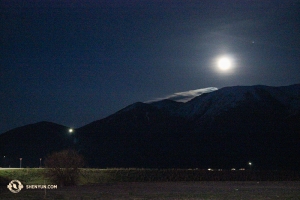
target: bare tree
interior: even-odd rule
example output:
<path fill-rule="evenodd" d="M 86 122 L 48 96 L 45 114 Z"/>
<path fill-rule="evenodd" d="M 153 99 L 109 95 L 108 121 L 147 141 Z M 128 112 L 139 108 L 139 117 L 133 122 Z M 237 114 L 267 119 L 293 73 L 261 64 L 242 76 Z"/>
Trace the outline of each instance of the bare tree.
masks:
<path fill-rule="evenodd" d="M 80 168 L 84 166 L 84 160 L 83 156 L 79 155 L 75 150 L 69 150 L 64 150 L 60 152 L 56 152 L 47 157 L 45 161 L 46 172 L 45 173 L 46 177 L 52 180 L 54 184 L 58 184 L 62 186 L 76 185 L 78 181 L 80 171 L 79 167 Z"/>

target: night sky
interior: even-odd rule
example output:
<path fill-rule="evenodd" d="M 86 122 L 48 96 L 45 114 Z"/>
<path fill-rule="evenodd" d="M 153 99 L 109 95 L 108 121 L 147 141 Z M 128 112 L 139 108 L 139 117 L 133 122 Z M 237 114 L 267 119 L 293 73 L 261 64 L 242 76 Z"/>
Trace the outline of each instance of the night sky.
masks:
<path fill-rule="evenodd" d="M 163 98 L 176 93 L 210 87 L 222 88 L 228 86 L 262 84 L 272 86 L 280 86 L 300 83 L 300 0 L 294 0 L 256 0 L 184 0 L 180 1 L 162 0 L 143 0 L 55 1 L 38 0 L 34 1 L 21 1 L 3 0 L 0 5 L 1 13 L 0 31 L 1 35 L 0 100 L 0 133 L 21 126 L 42 121 L 49 121 L 76 128 L 112 114 L 130 104 Z M 230 60 L 230 69 L 226 71 L 220 70 L 217 65 L 218 61 L 222 56 Z"/>

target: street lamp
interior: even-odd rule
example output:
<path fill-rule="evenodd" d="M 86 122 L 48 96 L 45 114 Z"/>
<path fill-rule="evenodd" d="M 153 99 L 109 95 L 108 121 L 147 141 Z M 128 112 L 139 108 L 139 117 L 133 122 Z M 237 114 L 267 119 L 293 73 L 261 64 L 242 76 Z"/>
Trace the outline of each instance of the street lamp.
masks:
<path fill-rule="evenodd" d="M 18 158 L 20 159 L 20 169 L 22 166 L 22 158 Z"/>
<path fill-rule="evenodd" d="M 75 131 L 73 128 L 69 128 L 68 131 L 71 136 L 70 138 L 72 141 L 71 147 L 72 146 L 71 148 L 75 148 L 77 141 Z"/>
<path fill-rule="evenodd" d="M 250 168 L 251 171 L 252 163 L 252 162 L 248 162 L 248 164 Z"/>
<path fill-rule="evenodd" d="M 3 156 L 3 167 L 5 167 L 5 160 L 6 156 Z"/>
<path fill-rule="evenodd" d="M 40 167 L 41 169 L 41 164 L 42 158 L 40 158 Z"/>

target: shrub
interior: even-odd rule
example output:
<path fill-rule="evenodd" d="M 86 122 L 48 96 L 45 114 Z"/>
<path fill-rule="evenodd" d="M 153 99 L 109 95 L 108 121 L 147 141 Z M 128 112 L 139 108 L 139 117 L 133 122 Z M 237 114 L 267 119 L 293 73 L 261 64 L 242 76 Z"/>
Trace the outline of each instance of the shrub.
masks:
<path fill-rule="evenodd" d="M 65 186 L 76 185 L 79 177 L 80 169 L 78 169 L 84 166 L 84 161 L 83 156 L 79 155 L 76 151 L 72 150 L 68 149 L 70 150 L 64 150 L 60 152 L 56 152 L 47 157 L 45 161 L 45 165 L 46 169 L 45 172 L 46 177 L 50 179 L 54 184 L 58 184 L 61 186 Z"/>

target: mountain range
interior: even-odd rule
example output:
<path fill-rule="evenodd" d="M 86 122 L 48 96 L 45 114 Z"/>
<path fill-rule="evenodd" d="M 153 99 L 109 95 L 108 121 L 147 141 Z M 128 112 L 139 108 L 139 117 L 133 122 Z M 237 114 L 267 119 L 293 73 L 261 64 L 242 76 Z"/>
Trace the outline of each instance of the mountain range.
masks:
<path fill-rule="evenodd" d="M 144 103 L 140 102 L 135 103 L 103 119 L 95 121 L 82 127 L 75 129 L 73 133 L 68 132 L 68 127 L 49 122 L 41 122 L 24 126 L 11 130 L 0 135 L 0 156 L 2 156 L 2 166 L 9 166 L 14 167 L 18 166 L 21 156 L 23 166 L 35 167 L 39 166 L 40 158 L 44 160 L 46 156 L 53 152 L 68 148 L 74 148 L 86 158 L 87 166 L 104 168 L 108 167 L 169 168 L 248 168 L 248 162 L 252 162 L 254 169 L 300 169 L 300 84 L 287 86 L 273 87 L 260 85 L 227 87 L 201 94 L 185 102 L 182 102 L 166 99 Z"/>

